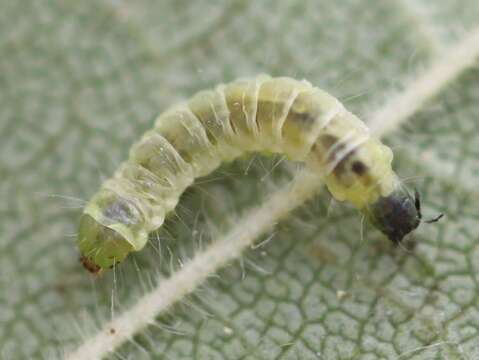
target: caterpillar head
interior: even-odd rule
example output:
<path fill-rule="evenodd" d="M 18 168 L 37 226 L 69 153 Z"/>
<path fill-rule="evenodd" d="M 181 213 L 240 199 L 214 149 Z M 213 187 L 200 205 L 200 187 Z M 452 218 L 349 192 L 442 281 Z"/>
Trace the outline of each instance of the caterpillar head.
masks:
<path fill-rule="evenodd" d="M 405 236 L 417 228 L 421 222 L 432 223 L 438 221 L 444 214 L 440 214 L 431 220 L 423 221 L 422 218 L 420 196 L 416 190 L 414 198 L 405 190 L 396 190 L 387 196 L 381 197 L 371 205 L 367 207 L 365 212 L 370 222 L 389 238 L 392 242 L 396 244 L 400 243 Z"/>

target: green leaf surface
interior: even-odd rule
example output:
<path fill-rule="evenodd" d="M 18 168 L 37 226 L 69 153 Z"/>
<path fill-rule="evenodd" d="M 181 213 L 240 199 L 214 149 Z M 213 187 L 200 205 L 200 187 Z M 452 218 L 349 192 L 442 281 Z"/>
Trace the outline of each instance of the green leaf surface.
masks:
<path fill-rule="evenodd" d="M 184 193 L 177 211 L 144 249 L 101 278 L 93 278 L 79 265 L 75 237 L 81 207 L 126 156 L 129 148 L 152 123 L 156 114 L 201 89 L 241 77 L 265 73 L 305 78 L 335 95 L 365 120 L 421 73 L 479 23 L 479 2 L 468 0 L 239 1 L 125 1 L 2 0 L 0 8 L 0 284 L 0 359 L 57 358 L 79 346 L 107 321 L 116 317 L 230 228 L 254 206 L 266 200 L 268 194 L 291 178 L 291 168 L 280 159 L 255 156 L 225 166 Z M 115 350 L 110 358 L 216 359 L 479 359 L 479 237 L 479 160 L 479 71 L 474 68 L 465 69 L 384 140 L 394 148 L 397 172 L 422 193 L 426 216 L 446 212 L 446 218 L 438 224 L 421 227 L 414 235 L 414 250 L 395 248 L 367 224 L 361 240 L 361 219 L 357 212 L 346 205 L 330 203 L 330 197 L 323 193 L 293 212 L 238 259 L 209 278 L 201 287 L 159 316 L 154 323 Z"/>

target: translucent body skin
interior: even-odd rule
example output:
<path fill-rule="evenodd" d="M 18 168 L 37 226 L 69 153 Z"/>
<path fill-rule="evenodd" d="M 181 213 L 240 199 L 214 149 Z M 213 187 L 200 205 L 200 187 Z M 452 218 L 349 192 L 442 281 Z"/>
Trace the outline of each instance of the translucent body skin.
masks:
<path fill-rule="evenodd" d="M 363 122 L 346 110 L 338 100 L 307 82 L 286 78 L 272 78 L 262 75 L 254 79 L 240 79 L 228 84 L 219 85 L 213 90 L 200 91 L 186 103 L 175 106 L 160 115 L 153 129 L 147 132 L 131 149 L 128 160 L 121 165 L 112 178 L 106 181 L 86 206 L 80 222 L 79 243 L 83 263 L 88 270 L 97 272 L 123 260 L 129 252 L 141 250 L 148 240 L 148 234 L 161 226 L 166 215 L 174 209 L 182 192 L 193 183 L 195 178 L 209 174 L 223 162 L 232 160 L 248 152 L 281 153 L 291 160 L 302 162 L 320 174 L 334 198 L 340 201 L 349 201 L 366 214 L 367 218 L 393 241 L 398 242 L 418 225 L 418 215 L 414 209 L 412 197 L 402 191 L 398 180 L 391 167 L 393 155 L 390 149 L 371 136 Z"/>

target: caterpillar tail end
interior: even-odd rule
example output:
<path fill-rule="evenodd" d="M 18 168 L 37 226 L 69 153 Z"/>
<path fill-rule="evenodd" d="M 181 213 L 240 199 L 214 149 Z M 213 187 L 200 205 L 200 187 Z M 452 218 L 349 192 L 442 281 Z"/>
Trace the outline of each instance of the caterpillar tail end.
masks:
<path fill-rule="evenodd" d="M 390 195 L 382 196 L 372 204 L 363 209 L 363 211 L 369 221 L 392 241 L 396 245 L 400 243 L 406 235 L 415 230 L 421 222 L 421 214 L 418 201 L 405 191 L 401 190 L 395 190 Z"/>
<path fill-rule="evenodd" d="M 82 214 L 80 221 L 78 240 L 78 244 L 81 254 L 80 261 L 85 268 L 91 273 L 98 274 L 102 271 L 111 268 L 115 264 L 122 261 L 130 252 L 135 250 L 133 246 L 119 232 L 101 224 L 88 214 Z"/>
<path fill-rule="evenodd" d="M 81 255 L 79 259 L 79 260 L 83 266 L 86 270 L 93 274 L 100 275 L 101 271 L 102 273 L 102 268 L 94 262 L 84 255 Z"/>

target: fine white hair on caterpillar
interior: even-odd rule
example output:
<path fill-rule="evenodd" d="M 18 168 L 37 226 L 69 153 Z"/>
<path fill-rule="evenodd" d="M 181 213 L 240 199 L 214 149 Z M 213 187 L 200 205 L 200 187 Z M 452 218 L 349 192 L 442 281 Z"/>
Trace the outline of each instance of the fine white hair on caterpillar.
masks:
<path fill-rule="evenodd" d="M 131 252 L 141 250 L 147 242 L 149 233 L 159 228 L 167 215 L 174 210 L 182 193 L 199 177 L 209 174 L 222 163 L 231 161 L 246 153 L 279 154 L 290 160 L 304 163 L 311 171 L 318 174 L 336 200 L 349 202 L 359 209 L 372 224 L 397 244 L 420 224 L 421 216 L 419 196 L 411 196 L 392 169 L 392 151 L 373 136 L 363 122 L 350 112 L 334 97 L 304 80 L 300 81 L 291 78 L 261 75 L 251 79 L 239 79 L 231 83 L 218 85 L 215 89 L 200 91 L 187 102 L 174 106 L 159 116 L 153 129 L 146 132 L 140 140 L 132 146 L 128 158 L 85 206 L 80 222 L 78 240 L 83 266 L 95 274 L 122 261 Z"/>

